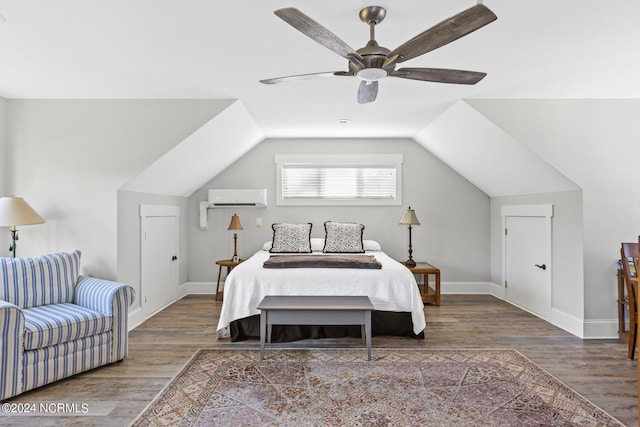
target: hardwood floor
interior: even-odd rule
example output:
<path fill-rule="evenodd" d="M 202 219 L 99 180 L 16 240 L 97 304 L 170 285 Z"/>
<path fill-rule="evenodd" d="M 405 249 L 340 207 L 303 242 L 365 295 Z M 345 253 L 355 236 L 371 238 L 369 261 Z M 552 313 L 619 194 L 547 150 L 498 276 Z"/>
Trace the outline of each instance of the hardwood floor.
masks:
<path fill-rule="evenodd" d="M 443 295 L 441 307 L 425 306 L 427 325 L 424 340 L 392 337 L 373 337 L 373 358 L 377 347 L 414 348 L 514 348 L 557 378 L 628 426 L 638 426 L 637 362 L 628 360 L 626 343 L 615 340 L 582 340 L 500 300 L 489 296 L 457 295 Z M 30 404 L 68 402 L 88 405 L 88 414 L 44 416 L 10 416 L 0 413 L 0 425 L 79 426 L 93 425 L 126 426 L 133 420 L 173 377 L 199 348 L 225 347 L 259 349 L 258 341 L 231 343 L 227 340 L 217 340 L 215 331 L 222 302 L 215 302 L 212 295 L 192 295 L 180 300 L 131 331 L 129 337 L 129 356 L 125 361 L 78 375 L 18 396 L 8 402 Z M 301 347 L 333 345 L 345 347 L 363 347 L 360 339 L 304 341 L 286 344 L 290 347 Z"/>

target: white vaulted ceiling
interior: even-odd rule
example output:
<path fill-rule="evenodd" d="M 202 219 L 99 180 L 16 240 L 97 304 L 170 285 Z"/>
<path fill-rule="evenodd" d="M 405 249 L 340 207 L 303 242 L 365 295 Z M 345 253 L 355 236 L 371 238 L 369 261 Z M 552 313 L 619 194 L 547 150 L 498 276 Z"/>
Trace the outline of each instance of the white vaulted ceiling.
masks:
<path fill-rule="evenodd" d="M 498 20 L 455 42 L 407 62 L 403 66 L 453 68 L 487 72 L 487 77 L 475 86 L 450 85 L 389 78 L 382 80 L 377 101 L 363 106 L 356 102 L 357 78 L 336 77 L 276 85 L 261 85 L 259 79 L 305 73 L 345 70 L 347 61 L 293 29 L 273 14 L 274 9 L 295 6 L 343 39 L 355 49 L 365 46 L 370 30 L 357 18 L 360 8 L 374 4 L 387 8 L 387 17 L 376 29 L 376 40 L 391 50 L 431 26 L 476 4 L 473 0 L 338 1 L 330 0 L 309 2 L 186 0 L 57 0 L 0 0 L 0 14 L 6 22 L 0 24 L 0 98 L 124 99 L 239 99 L 242 105 L 227 115 L 243 126 L 248 123 L 251 144 L 270 137 L 410 137 L 437 153 L 435 142 L 427 143 L 427 135 L 445 128 L 452 115 L 474 116 L 453 106 L 462 99 L 640 98 L 637 77 L 640 73 L 640 2 L 633 0 L 598 2 L 578 0 L 540 0 L 536 1 L 488 0 L 482 2 L 498 16 Z M 465 177 L 475 174 L 464 161 L 441 153 L 443 161 L 455 163 Z M 154 181 L 149 175 L 129 184 L 145 187 L 141 183 Z M 484 188 L 490 194 L 501 194 L 509 188 Z M 227 164 L 236 160 L 237 154 L 223 152 L 219 155 L 228 155 Z M 335 121 L 346 118 L 352 122 L 343 126 Z M 184 148 L 174 155 L 188 156 Z M 475 146 L 463 147 L 468 155 Z M 192 139 L 190 147 L 200 147 Z M 176 191 L 189 191 L 188 185 Z M 212 128 L 221 127 L 220 119 Z"/>
<path fill-rule="evenodd" d="M 463 101 L 455 104 L 415 137 L 414 139 L 487 194 L 491 196 L 505 196 L 517 194 L 525 194 L 574 190 L 580 188 L 531 151 Z"/>

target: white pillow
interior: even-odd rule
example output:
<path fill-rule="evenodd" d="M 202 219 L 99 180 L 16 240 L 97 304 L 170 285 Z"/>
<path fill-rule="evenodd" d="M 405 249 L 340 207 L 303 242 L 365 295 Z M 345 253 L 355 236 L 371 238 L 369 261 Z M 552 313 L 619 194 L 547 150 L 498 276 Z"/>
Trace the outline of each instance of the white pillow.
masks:
<path fill-rule="evenodd" d="M 363 247 L 365 251 L 382 251 L 381 246 L 378 241 L 372 240 L 363 240 Z M 313 252 L 321 252 L 324 246 L 324 238 L 311 238 L 311 247 Z M 272 245 L 272 241 L 268 241 L 263 244 L 262 250 L 267 251 L 271 249 Z"/>
<path fill-rule="evenodd" d="M 311 238 L 311 248 L 313 252 L 322 252 L 322 251 L 324 247 L 325 239 L 323 238 Z"/>
<path fill-rule="evenodd" d="M 377 241 L 371 240 L 363 240 L 363 249 L 366 251 L 381 251 L 381 246 Z"/>

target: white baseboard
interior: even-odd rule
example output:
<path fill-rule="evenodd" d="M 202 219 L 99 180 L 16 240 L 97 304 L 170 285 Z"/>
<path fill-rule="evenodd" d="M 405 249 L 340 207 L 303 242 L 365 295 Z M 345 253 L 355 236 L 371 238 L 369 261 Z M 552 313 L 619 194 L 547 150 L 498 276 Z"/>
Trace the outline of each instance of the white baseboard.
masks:
<path fill-rule="evenodd" d="M 490 294 L 502 300 L 506 300 L 506 289 L 505 287 L 492 282 L 491 284 L 490 282 Z"/>
<path fill-rule="evenodd" d="M 185 288 L 187 294 L 215 294 L 217 282 L 186 282 L 180 287 Z M 223 282 L 221 282 L 221 289 L 223 289 Z"/>
<path fill-rule="evenodd" d="M 593 320 L 584 320 L 584 339 L 619 339 L 618 330 L 618 319 L 595 319 Z"/>
<path fill-rule="evenodd" d="M 128 330 L 130 331 L 144 322 L 145 319 L 144 319 L 142 315 L 142 311 L 140 307 L 138 307 L 133 310 L 131 310 L 128 314 Z"/>
<path fill-rule="evenodd" d="M 556 308 L 552 308 L 550 323 L 582 339 L 618 339 L 618 319 L 583 320 Z M 443 282 L 441 285 L 441 294 L 489 294 L 498 298 L 506 301 L 506 290 L 504 287 L 492 282 Z"/>
<path fill-rule="evenodd" d="M 183 298 L 190 293 L 189 284 L 189 282 L 181 283 L 178 287 L 176 301 L 177 301 Z"/>
<path fill-rule="evenodd" d="M 552 314 L 549 322 L 580 338 L 587 339 L 618 339 L 618 326 L 617 319 L 583 320 L 552 307 Z M 441 294 L 448 294 L 491 295 L 503 300 L 506 296 L 504 287 L 492 282 L 441 282 Z M 176 301 L 189 294 L 214 294 L 216 289 L 216 282 L 185 282 L 179 286 Z M 144 321 L 140 307 L 129 313 L 129 330 L 133 329 Z"/>
<path fill-rule="evenodd" d="M 491 282 L 441 282 L 441 294 L 473 294 L 477 295 L 486 294 L 491 294 Z"/>
<path fill-rule="evenodd" d="M 495 294 L 491 291 L 492 287 L 498 286 L 490 282 L 441 282 L 441 294 Z M 183 297 L 188 294 L 214 294 L 216 289 L 216 282 L 186 282 L 179 286 L 178 299 Z M 221 282 L 221 291 L 223 288 L 225 283 Z"/>
<path fill-rule="evenodd" d="M 584 329 L 585 323 L 580 319 L 563 311 L 557 309 L 552 307 L 550 323 L 563 329 L 573 334 L 580 338 L 585 338 Z"/>
<path fill-rule="evenodd" d="M 181 299 L 190 294 L 214 294 L 216 283 L 214 282 L 185 282 L 178 286 L 175 299 L 173 302 L 168 304 L 169 305 Z M 129 311 L 128 330 L 132 330 L 141 324 L 155 313 L 154 312 L 151 316 L 143 317 L 141 306 Z M 165 306 L 159 311 L 167 307 Z"/>

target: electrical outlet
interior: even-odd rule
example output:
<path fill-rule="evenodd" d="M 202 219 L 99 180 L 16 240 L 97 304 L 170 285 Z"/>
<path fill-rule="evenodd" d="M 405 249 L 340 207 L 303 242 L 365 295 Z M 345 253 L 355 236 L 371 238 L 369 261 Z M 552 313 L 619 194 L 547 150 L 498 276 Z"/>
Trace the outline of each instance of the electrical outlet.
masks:
<path fill-rule="evenodd" d="M 256 227 L 259 228 L 262 226 L 262 218 L 258 217 L 257 219 L 256 217 Z"/>

